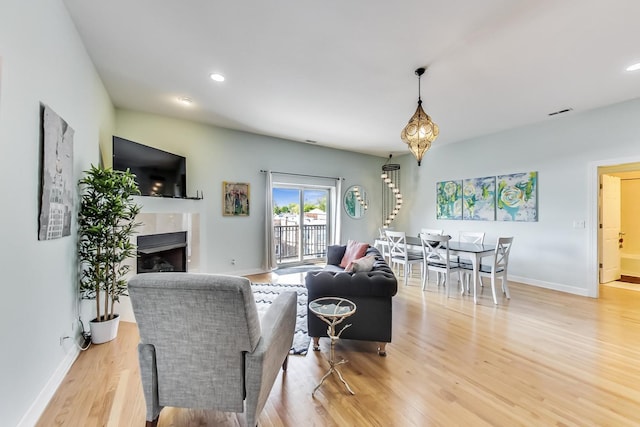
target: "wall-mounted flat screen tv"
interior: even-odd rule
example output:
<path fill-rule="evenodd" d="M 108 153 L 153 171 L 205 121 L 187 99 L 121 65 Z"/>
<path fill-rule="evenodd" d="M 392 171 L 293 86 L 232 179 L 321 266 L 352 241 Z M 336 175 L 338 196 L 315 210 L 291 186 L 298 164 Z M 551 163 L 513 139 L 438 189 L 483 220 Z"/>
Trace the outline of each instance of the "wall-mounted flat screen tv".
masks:
<path fill-rule="evenodd" d="M 142 195 L 147 196 L 170 197 L 182 198 L 186 197 L 186 161 L 184 157 L 118 137 L 113 135 L 113 170 L 129 170 L 136 175 L 138 184 Z"/>

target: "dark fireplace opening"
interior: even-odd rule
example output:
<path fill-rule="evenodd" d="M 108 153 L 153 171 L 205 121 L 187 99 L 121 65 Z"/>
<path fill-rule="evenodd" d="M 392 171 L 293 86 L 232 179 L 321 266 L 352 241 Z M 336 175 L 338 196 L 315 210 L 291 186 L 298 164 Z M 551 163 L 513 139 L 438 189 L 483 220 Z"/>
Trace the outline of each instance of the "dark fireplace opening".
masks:
<path fill-rule="evenodd" d="M 137 263 L 137 273 L 162 272 L 187 272 L 187 266 L 186 258 L 187 250 L 187 241 L 186 230 L 181 232 L 153 234 L 149 235 L 142 235 L 137 237 L 137 250 L 138 254 Z"/>

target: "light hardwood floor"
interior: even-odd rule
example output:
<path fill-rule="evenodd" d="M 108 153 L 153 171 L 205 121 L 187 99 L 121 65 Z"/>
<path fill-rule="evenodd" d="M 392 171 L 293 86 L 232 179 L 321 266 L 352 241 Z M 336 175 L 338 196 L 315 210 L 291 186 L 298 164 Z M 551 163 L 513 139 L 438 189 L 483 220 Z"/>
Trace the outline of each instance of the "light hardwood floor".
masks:
<path fill-rule="evenodd" d="M 448 299 L 444 291 L 431 283 L 423 293 L 416 278 L 405 288 L 402 284 L 394 301 L 393 342 L 387 346 L 388 357 L 378 357 L 374 343 L 342 340 L 337 346 L 337 353 L 350 361 L 340 368 L 357 395 L 350 396 L 336 378 L 329 378 L 312 398 L 311 392 L 327 368 L 328 339 L 321 339 L 322 351 L 289 358 L 288 371 L 278 377 L 259 421 L 259 426 L 552 426 L 640 426 L 640 292 L 608 287 L 601 287 L 601 298 L 596 300 L 510 282 L 511 300 L 494 307 L 487 285 L 475 306 L 472 297 L 456 295 Z M 123 323 L 118 338 L 113 342 L 93 347 L 80 355 L 42 416 L 38 426 L 143 426 L 145 417 L 144 401 L 140 384 L 136 350 L 138 336 L 135 324 Z M 236 416 L 209 411 L 164 408 L 158 426 L 237 426 Z M 301 274 L 272 279 L 289 282 L 301 281 Z M 270 281 L 271 276 L 251 276 L 255 282 Z"/>

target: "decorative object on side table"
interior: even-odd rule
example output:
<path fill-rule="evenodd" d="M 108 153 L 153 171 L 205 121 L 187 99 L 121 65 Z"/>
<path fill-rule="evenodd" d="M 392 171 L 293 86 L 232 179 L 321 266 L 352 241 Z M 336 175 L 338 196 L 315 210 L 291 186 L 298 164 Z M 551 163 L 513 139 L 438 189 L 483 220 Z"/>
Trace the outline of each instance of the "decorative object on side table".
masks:
<path fill-rule="evenodd" d="M 96 318 L 90 322 L 92 342 L 97 344 L 113 340 L 117 334 L 118 315 L 114 311 L 114 306 L 120 296 L 127 295 L 127 282 L 124 278 L 131 266 L 123 263 L 126 259 L 136 257 L 135 245 L 131 241 L 135 228 L 140 225 L 134 221 L 142 207 L 135 203 L 132 196 L 140 194 L 138 188 L 135 175 L 128 171 L 118 171 L 108 168 L 96 167 L 92 165 L 85 177 L 78 181 L 82 192 L 80 209 L 78 215 L 78 254 L 81 272 L 79 288 L 82 298 L 96 300 Z M 102 335 L 103 328 L 106 335 Z"/>
<path fill-rule="evenodd" d="M 225 182 L 224 180 L 223 185 L 223 216 L 248 216 L 250 211 L 250 188 L 249 183 Z"/>
<path fill-rule="evenodd" d="M 355 313 L 356 309 L 356 305 L 351 301 L 343 298 L 335 297 L 324 297 L 313 300 L 309 304 L 309 310 L 328 325 L 328 335 L 330 339 L 330 350 L 328 362 L 330 367 L 326 374 L 322 378 L 320 382 L 313 390 L 312 397 L 318 389 L 323 383 L 327 377 L 333 373 L 337 374 L 340 380 L 351 394 L 355 394 L 340 372 L 337 367 L 348 362 L 345 358 L 338 361 L 335 360 L 335 344 L 344 330 L 351 326 L 351 324 L 344 325 L 340 331 L 336 331 L 336 325 L 340 324 L 343 320 Z M 315 337 L 313 347 L 314 351 L 319 351 L 319 338 Z"/>

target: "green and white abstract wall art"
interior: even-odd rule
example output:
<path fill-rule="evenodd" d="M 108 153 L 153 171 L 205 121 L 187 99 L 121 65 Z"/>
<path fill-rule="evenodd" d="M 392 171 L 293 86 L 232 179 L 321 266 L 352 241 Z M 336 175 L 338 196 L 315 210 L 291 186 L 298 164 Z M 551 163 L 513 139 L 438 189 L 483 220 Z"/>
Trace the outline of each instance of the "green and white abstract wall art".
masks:
<path fill-rule="evenodd" d="M 496 196 L 497 218 L 500 221 L 511 221 L 534 222 L 538 220 L 538 212 L 537 193 L 538 179 L 537 172 L 528 172 L 497 176 L 497 192 Z"/>
<path fill-rule="evenodd" d="M 463 179 L 463 220 L 480 220 L 491 221 L 495 220 L 495 204 L 496 177 L 484 177 L 480 178 Z"/>
<path fill-rule="evenodd" d="M 471 178 L 460 180 L 441 181 L 436 183 L 436 219 L 464 220 L 532 222 L 538 221 L 538 200 L 537 196 L 538 174 L 535 170 L 531 172 L 518 173 L 487 177 Z"/>
<path fill-rule="evenodd" d="M 437 219 L 447 219 L 458 220 L 462 219 L 462 181 L 443 181 L 436 184 L 437 196 Z"/>

